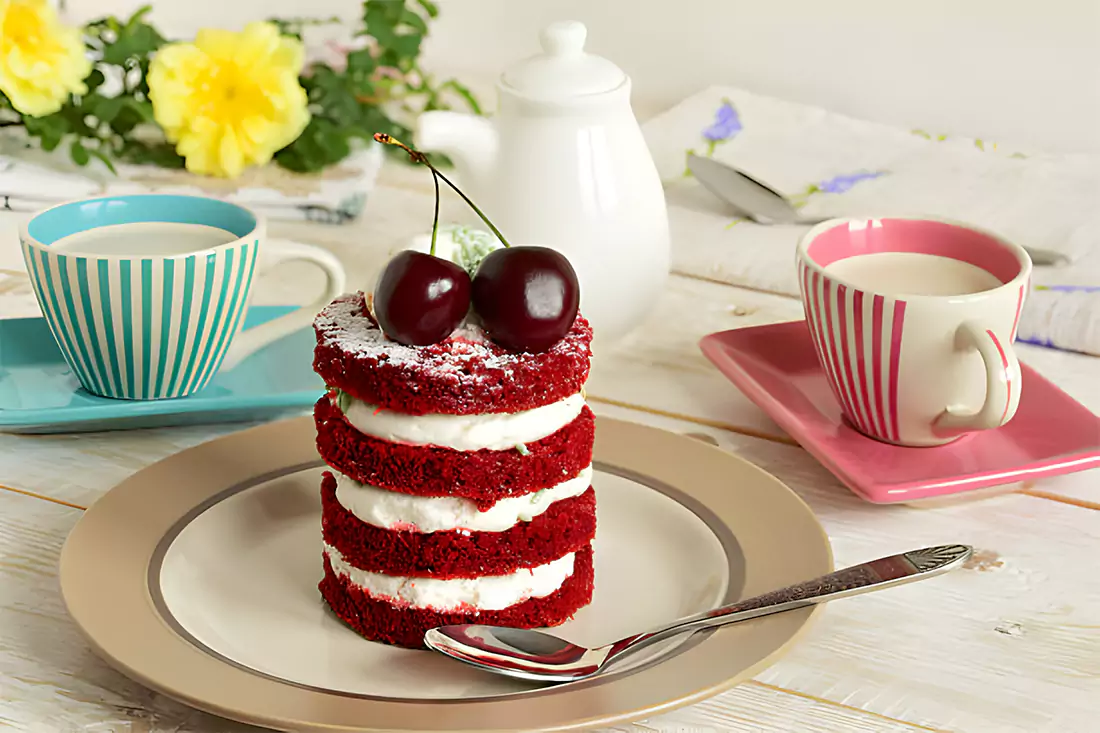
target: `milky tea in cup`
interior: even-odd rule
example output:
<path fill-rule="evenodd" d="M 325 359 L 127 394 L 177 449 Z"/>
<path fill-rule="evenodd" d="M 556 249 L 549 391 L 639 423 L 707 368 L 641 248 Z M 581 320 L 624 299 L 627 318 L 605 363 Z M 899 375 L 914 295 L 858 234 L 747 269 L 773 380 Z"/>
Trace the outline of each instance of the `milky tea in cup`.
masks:
<path fill-rule="evenodd" d="M 1019 364 L 1012 347 L 1031 272 L 1031 260 L 1022 248 L 990 234 L 960 224 L 926 219 L 886 218 L 833 220 L 818 225 L 805 235 L 797 247 L 798 278 L 807 322 L 821 366 L 848 422 L 859 431 L 878 440 L 905 446 L 943 445 L 971 432 L 1001 427 L 1014 417 L 1022 388 Z"/>
<path fill-rule="evenodd" d="M 67 363 L 85 390 L 101 397 L 141 400 L 184 397 L 204 389 L 220 369 L 229 369 L 265 345 L 310 324 L 316 312 L 344 289 L 345 275 L 337 259 L 323 249 L 298 243 L 266 241 L 264 220 L 247 209 L 225 201 L 197 196 L 143 194 L 103 197 L 61 204 L 37 213 L 19 232 L 24 258 L 41 311 Z M 242 331 L 261 248 L 269 266 L 281 260 L 306 260 L 322 270 L 328 284 L 315 303 Z"/>

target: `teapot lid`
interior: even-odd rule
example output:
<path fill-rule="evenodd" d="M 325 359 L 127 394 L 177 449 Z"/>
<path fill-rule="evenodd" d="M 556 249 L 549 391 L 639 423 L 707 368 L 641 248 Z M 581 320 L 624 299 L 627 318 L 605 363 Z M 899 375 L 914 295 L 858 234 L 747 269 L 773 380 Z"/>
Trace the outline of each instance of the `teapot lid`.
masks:
<path fill-rule="evenodd" d="M 527 58 L 505 71 L 502 77 L 502 84 L 520 96 L 548 101 L 565 100 L 574 97 L 604 93 L 621 86 L 627 78 L 623 71 L 607 59 L 583 52 L 587 31 L 582 23 L 574 21 L 551 22 L 539 35 L 543 53 Z"/>

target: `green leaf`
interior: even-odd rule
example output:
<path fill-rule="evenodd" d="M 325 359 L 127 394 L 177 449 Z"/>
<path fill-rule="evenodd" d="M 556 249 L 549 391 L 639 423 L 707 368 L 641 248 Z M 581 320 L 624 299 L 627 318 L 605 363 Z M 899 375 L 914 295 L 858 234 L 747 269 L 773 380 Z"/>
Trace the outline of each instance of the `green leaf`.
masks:
<path fill-rule="evenodd" d="M 119 66 L 130 66 L 129 62 L 136 62 L 142 58 L 150 55 L 166 42 L 163 36 L 152 26 L 142 21 L 143 11 L 140 10 L 123 25 L 119 25 L 116 19 L 108 19 L 108 24 L 117 36 L 113 42 L 103 44 L 102 57 L 103 63 Z"/>
<path fill-rule="evenodd" d="M 88 89 L 89 94 L 93 93 L 104 83 L 105 79 L 104 75 L 100 69 L 94 69 L 84 82 Z"/>
<path fill-rule="evenodd" d="M 347 70 L 349 74 L 354 73 L 371 73 L 377 68 L 377 64 L 373 55 L 369 49 L 362 49 L 348 53 L 346 58 L 347 62 Z"/>
<path fill-rule="evenodd" d="M 417 13 L 410 9 L 405 9 L 401 18 L 401 22 L 411 27 L 422 35 L 428 35 L 428 26 L 425 20 Z"/>
<path fill-rule="evenodd" d="M 110 121 L 110 125 L 113 132 L 121 136 L 125 136 L 132 132 L 135 127 L 145 121 L 140 111 L 132 104 L 127 104 L 118 112 L 117 116 Z"/>
<path fill-rule="evenodd" d="M 354 140 L 369 140 L 373 132 L 385 132 L 409 140 L 408 117 L 424 109 L 447 109 L 451 100 L 481 114 L 477 98 L 454 78 L 440 82 L 419 68 L 418 61 L 431 19 L 440 13 L 436 0 L 365 0 L 362 4 L 362 23 L 358 34 L 374 38 L 370 48 L 349 53 L 345 69 L 339 70 L 314 62 L 299 80 L 306 92 L 312 119 L 303 134 L 275 155 L 276 164 L 293 171 L 317 172 L 350 156 Z M 133 132 L 142 125 L 156 126 L 147 81 L 151 58 L 167 40 L 147 19 L 151 8 L 144 5 L 124 20 L 109 16 L 84 25 L 85 43 L 99 62 L 86 81 L 89 92 L 71 99 L 57 114 L 42 118 L 23 118 L 0 98 L 5 117 L 1 124 L 22 125 L 44 150 L 54 150 L 68 137 L 73 161 L 85 166 L 93 157 L 111 168 L 118 161 L 178 168 L 185 164 L 169 142 L 135 142 Z M 305 28 L 339 22 L 336 18 L 272 18 L 281 33 L 300 36 Z M 97 93 L 111 74 L 125 74 L 126 86 L 117 97 L 105 97 Z M 387 151 L 408 163 L 405 154 L 387 147 Z M 432 155 L 432 161 L 445 166 L 445 156 Z M 379 75 L 381 66 L 397 72 Z"/>
<path fill-rule="evenodd" d="M 96 149 L 88 149 L 87 152 L 93 157 L 101 161 L 113 174 L 117 175 L 117 171 L 112 161 L 102 152 Z"/>
<path fill-rule="evenodd" d="M 28 134 L 39 139 L 39 143 L 43 150 L 51 151 L 57 148 L 68 130 L 68 126 L 65 117 L 59 113 L 43 117 L 24 117 L 25 128 Z"/>
<path fill-rule="evenodd" d="M 449 79 L 441 84 L 441 89 L 449 89 L 459 95 L 466 103 L 474 114 L 479 115 L 483 114 L 481 106 L 472 92 L 464 85 L 454 79 Z"/>
<path fill-rule="evenodd" d="M 161 167 L 178 169 L 183 168 L 185 163 L 184 159 L 177 154 L 173 146 L 166 142 L 150 144 L 140 143 L 131 141 L 125 141 L 117 157 L 127 162 L 138 164 L 153 164 Z"/>
<path fill-rule="evenodd" d="M 152 5 L 145 5 L 140 7 L 131 15 L 126 24 L 126 27 L 131 28 L 135 26 L 140 22 L 141 22 L 143 17 L 152 11 Z"/>
<path fill-rule="evenodd" d="M 120 97 L 107 98 L 99 97 L 99 102 L 95 105 L 93 114 L 103 122 L 110 123 L 115 119 L 119 112 L 130 101 L 127 97 L 118 96 Z"/>
<path fill-rule="evenodd" d="M 89 163 L 90 159 L 89 149 L 85 148 L 81 140 L 77 139 L 72 141 L 70 148 L 70 152 L 72 159 L 76 165 L 83 167 Z"/>

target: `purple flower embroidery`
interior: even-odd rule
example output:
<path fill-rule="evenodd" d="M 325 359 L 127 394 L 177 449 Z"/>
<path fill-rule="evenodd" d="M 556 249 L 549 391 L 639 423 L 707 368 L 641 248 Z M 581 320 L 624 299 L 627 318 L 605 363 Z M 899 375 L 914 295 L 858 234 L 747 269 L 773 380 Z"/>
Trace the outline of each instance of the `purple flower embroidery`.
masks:
<path fill-rule="evenodd" d="M 743 129 L 741 121 L 737 112 L 729 100 L 724 100 L 722 105 L 718 109 L 715 116 L 715 121 L 702 132 L 704 138 L 714 143 L 730 139 Z"/>
<path fill-rule="evenodd" d="M 854 185 L 864 180 L 873 179 L 885 175 L 885 171 L 880 171 L 876 172 L 861 172 L 839 175 L 818 184 L 818 189 L 823 192 L 828 193 L 844 193 L 851 189 Z"/>

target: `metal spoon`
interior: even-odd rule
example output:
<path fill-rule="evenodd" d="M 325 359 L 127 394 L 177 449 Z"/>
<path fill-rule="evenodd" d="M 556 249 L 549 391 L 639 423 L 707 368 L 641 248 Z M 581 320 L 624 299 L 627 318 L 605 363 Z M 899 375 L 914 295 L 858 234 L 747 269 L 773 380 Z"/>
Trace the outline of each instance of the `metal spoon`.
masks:
<path fill-rule="evenodd" d="M 715 628 L 737 622 L 894 586 L 938 575 L 961 565 L 972 555 L 972 548 L 964 545 L 946 545 L 921 549 L 880 559 L 848 568 L 808 581 L 682 619 L 667 625 L 593 649 L 581 647 L 548 633 L 532 630 L 468 624 L 438 627 L 427 631 L 424 641 L 428 647 L 463 662 L 502 675 L 544 682 L 569 682 L 592 676 L 604 669 L 611 660 L 623 658 L 652 644 L 680 634 Z"/>
<path fill-rule="evenodd" d="M 715 159 L 698 156 L 692 153 L 688 155 L 688 167 L 696 179 L 713 194 L 736 210 L 742 216 L 763 225 L 783 224 L 812 225 L 826 221 L 830 218 L 803 218 L 792 204 L 780 193 L 743 172 Z M 1068 258 L 1055 251 L 1025 247 L 1034 265 L 1056 265 L 1068 262 Z"/>

